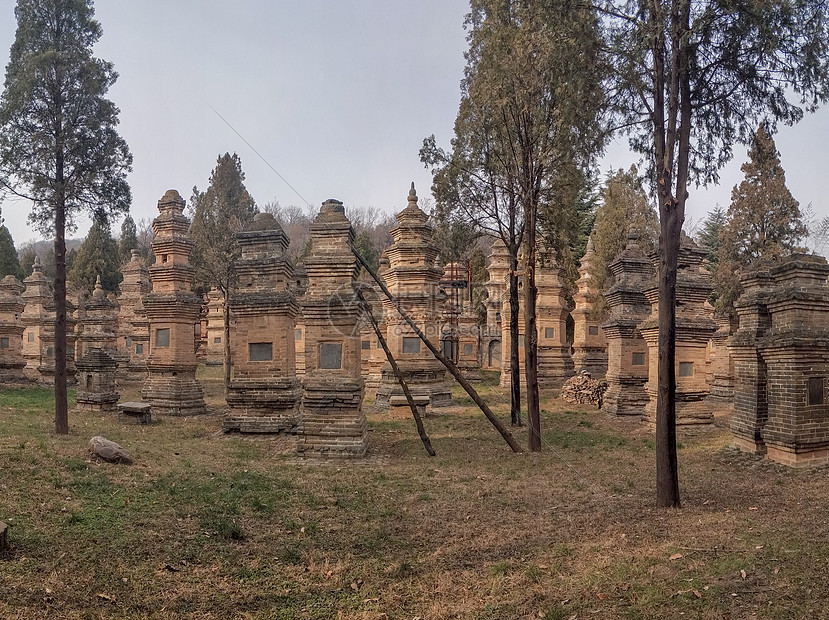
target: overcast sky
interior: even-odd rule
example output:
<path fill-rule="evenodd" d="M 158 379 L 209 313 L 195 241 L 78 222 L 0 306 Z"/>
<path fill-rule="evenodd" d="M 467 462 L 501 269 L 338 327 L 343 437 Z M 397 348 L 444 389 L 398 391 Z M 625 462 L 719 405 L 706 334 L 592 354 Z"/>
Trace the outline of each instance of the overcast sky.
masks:
<path fill-rule="evenodd" d="M 441 145 L 448 147 L 458 106 L 466 45 L 463 18 L 469 7 L 465 0 L 235 0 L 98 0 L 94 7 L 104 30 L 95 54 L 113 63 L 120 76 L 108 95 L 120 108 L 120 131 L 134 154 L 132 215 L 136 220 L 155 217 L 157 200 L 172 187 L 188 200 L 194 185 L 204 190 L 218 154 L 236 151 L 241 157 L 248 189 L 260 205 L 275 200 L 284 205 L 309 203 L 316 208 L 327 198 L 336 198 L 351 206 L 374 206 L 390 212 L 405 208 L 409 183 L 415 181 L 420 197 L 430 196 L 431 177 L 417 158 L 423 138 L 434 133 Z M 829 213 L 820 195 L 829 110 L 782 130 L 776 137 L 790 189 L 804 207 L 810 201 L 819 217 Z M 720 186 L 704 192 L 692 189 L 687 212 L 691 222 L 700 222 L 716 202 L 727 208 L 732 186 L 742 178 L 738 167 L 745 159 L 745 147 L 735 147 L 735 161 L 724 170 Z M 5 202 L 1 211 L 17 245 L 39 236 L 26 225 L 29 204 Z M 6 63 L 16 27 L 13 0 L 0 0 L 0 50 Z M 637 160 L 621 142 L 610 146 L 602 168 L 626 167 Z M 80 222 L 77 236 L 84 236 L 88 223 Z M 295 192 L 268 165 L 284 177 Z"/>

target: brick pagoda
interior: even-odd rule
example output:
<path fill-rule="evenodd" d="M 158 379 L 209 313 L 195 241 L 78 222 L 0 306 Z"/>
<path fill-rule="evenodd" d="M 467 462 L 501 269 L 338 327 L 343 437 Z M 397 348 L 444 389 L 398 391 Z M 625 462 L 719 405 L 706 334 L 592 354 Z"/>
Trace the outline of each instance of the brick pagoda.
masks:
<path fill-rule="evenodd" d="M 130 381 L 142 381 L 146 376 L 146 362 L 149 352 L 149 325 L 143 303 L 144 296 L 152 290 L 149 273 L 144 260 L 137 249 L 132 249 L 130 261 L 122 268 L 123 278 L 120 288 L 118 318 L 118 350 L 115 357 L 119 364 L 118 374 Z"/>
<path fill-rule="evenodd" d="M 329 198 L 323 205 L 310 227 L 311 251 L 305 263 L 308 276 L 308 287 L 302 300 L 302 312 L 304 317 L 305 363 L 297 447 L 297 451 L 302 455 L 342 457 L 363 456 L 368 444 L 365 416 L 362 407 L 364 384 L 361 376 L 359 319 L 361 313 L 355 290 L 358 264 L 351 250 L 355 235 L 341 202 Z"/>
<path fill-rule="evenodd" d="M 599 319 L 593 315 L 593 307 L 597 292 L 591 284 L 590 272 L 590 266 L 595 259 L 595 254 L 592 237 L 590 237 L 578 271 L 580 276 L 577 282 L 577 291 L 574 297 L 574 308 L 571 313 L 574 323 L 573 359 L 576 372 L 586 371 L 595 377 L 604 376 L 607 372 L 608 360 L 607 341 L 601 328 Z"/>
<path fill-rule="evenodd" d="M 713 408 L 707 399 L 710 389 L 707 380 L 708 343 L 719 327 L 713 316 L 713 308 L 707 301 L 713 289 L 710 273 L 702 265 L 707 252 L 682 232 L 677 262 L 676 308 L 675 331 L 676 425 L 681 426 L 713 424 Z M 658 386 L 658 284 L 655 279 L 645 291 L 645 295 L 651 305 L 651 316 L 639 325 L 639 331 L 647 342 L 649 351 L 649 375 L 646 387 L 649 399 L 646 409 L 646 418 L 650 427 L 655 429 Z M 655 270 L 658 263 L 658 256 L 655 252 L 651 257 Z"/>
<path fill-rule="evenodd" d="M 443 271 L 435 265 L 438 249 L 432 242 L 433 228 L 428 222 L 428 217 L 418 206 L 418 199 L 413 183 L 408 195 L 408 206 L 396 215 L 397 224 L 390 232 L 395 242 L 384 251 L 390 263 L 382 275 L 386 285 L 398 303 L 433 345 L 439 346 L 441 316 L 446 298 L 439 285 Z M 444 366 L 438 361 L 388 300 L 384 299 L 386 322 L 386 337 L 388 345 L 413 396 L 428 397 L 431 407 L 447 406 L 452 402 Z M 381 386 L 377 390 L 375 406 L 388 407 L 392 396 L 402 397 L 402 390 L 388 363 L 383 366 Z"/>
<path fill-rule="evenodd" d="M 231 356 L 233 360 L 233 375 L 227 393 L 228 412 L 223 421 L 223 430 L 250 433 L 270 433 L 293 429 L 298 423 L 300 392 L 296 374 L 294 330 L 299 307 L 289 287 L 293 276 L 293 266 L 286 254 L 289 240 L 272 215 L 259 213 L 245 230 L 237 234 L 241 257 L 236 261 L 237 283 L 231 293 L 229 303 Z"/>
<path fill-rule="evenodd" d="M 24 299 L 20 296 L 24 289 L 24 285 L 12 275 L 7 275 L 0 282 L 0 383 L 6 384 L 27 382 L 24 372 L 26 361 L 23 356 L 23 336 L 25 328 L 21 318 L 25 305 Z"/>
<path fill-rule="evenodd" d="M 644 416 L 649 398 L 644 386 L 648 378 L 648 346 L 637 326 L 650 315 L 650 305 L 643 291 L 650 285 L 654 275 L 651 263 L 638 245 L 639 234 L 634 231 L 629 231 L 626 247 L 608 266 L 613 278 L 613 284 L 604 292 L 610 311 L 610 318 L 601 326 L 608 343 L 608 369 L 606 377 L 608 388 L 604 396 L 602 410 L 610 415 L 627 415 Z"/>
<path fill-rule="evenodd" d="M 190 220 L 183 215 L 185 203 L 176 190 L 168 190 L 158 202 L 159 216 L 153 220 L 153 229 L 156 235 L 151 247 L 156 260 L 149 270 L 152 281 L 152 291 L 145 296 L 143 302 L 149 323 L 150 349 L 147 361 L 148 376 L 142 388 L 142 398 L 151 404 L 153 413 L 161 415 L 190 415 L 206 413 L 202 387 L 194 378 L 198 363 L 195 350 L 194 328 L 199 322 L 201 300 L 191 291 L 194 269 L 188 262 L 193 245 L 188 236 Z"/>

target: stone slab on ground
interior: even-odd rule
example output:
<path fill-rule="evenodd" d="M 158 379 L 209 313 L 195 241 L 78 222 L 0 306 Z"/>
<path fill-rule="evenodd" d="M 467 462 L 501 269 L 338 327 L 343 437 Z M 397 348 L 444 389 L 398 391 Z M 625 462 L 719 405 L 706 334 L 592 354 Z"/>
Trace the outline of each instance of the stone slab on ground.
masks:
<path fill-rule="evenodd" d="M 151 407 L 150 403 L 140 402 L 131 402 L 119 403 L 117 406 L 118 412 L 129 418 L 134 418 L 137 424 L 146 425 L 151 423 Z"/>

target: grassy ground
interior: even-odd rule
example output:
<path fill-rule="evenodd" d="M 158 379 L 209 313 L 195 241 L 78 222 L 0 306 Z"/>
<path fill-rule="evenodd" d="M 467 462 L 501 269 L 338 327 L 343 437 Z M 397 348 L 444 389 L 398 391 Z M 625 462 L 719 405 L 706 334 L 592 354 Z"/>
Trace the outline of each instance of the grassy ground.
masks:
<path fill-rule="evenodd" d="M 409 418 L 370 413 L 371 455 L 360 463 L 313 464 L 286 455 L 287 440 L 220 434 L 220 382 L 210 373 L 204 377 L 214 415 L 188 419 L 163 418 L 146 427 L 123 425 L 112 415 L 70 414 L 71 433 L 63 438 L 53 435 L 48 389 L 0 391 L 0 519 L 8 523 L 11 551 L 0 559 L 0 618 L 556 618 L 829 618 L 829 481 L 826 468 L 796 472 L 731 450 L 723 421 L 713 429 L 682 438 L 679 454 L 683 509 L 665 510 L 654 508 L 654 440 L 634 422 L 608 419 L 593 410 L 551 399 L 543 401 L 544 452 L 514 456 L 461 392 L 455 392 L 458 407 L 432 414 L 425 422 L 439 456 L 428 458 Z M 99 433 L 129 448 L 136 462 L 132 466 L 97 463 L 85 453 L 89 438 Z M 505 416 L 508 402 L 498 388 L 483 388 L 498 413 Z M 136 388 L 121 397 L 137 398 Z"/>

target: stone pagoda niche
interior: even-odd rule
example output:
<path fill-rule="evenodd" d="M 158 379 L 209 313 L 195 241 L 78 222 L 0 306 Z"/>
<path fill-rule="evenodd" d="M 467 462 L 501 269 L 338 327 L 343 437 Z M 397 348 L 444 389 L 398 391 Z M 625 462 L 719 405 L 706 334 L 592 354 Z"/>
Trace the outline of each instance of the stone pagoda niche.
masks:
<path fill-rule="evenodd" d="M 207 294 L 208 301 L 207 306 L 206 329 L 206 349 L 205 364 L 209 366 L 214 366 L 223 365 L 224 357 L 224 321 L 223 317 L 224 309 L 224 298 L 220 290 L 214 287 Z"/>
<path fill-rule="evenodd" d="M 345 215 L 342 202 L 330 199 L 323 204 L 319 213 L 310 226 L 311 252 L 305 263 L 308 276 L 308 287 L 301 304 L 305 322 L 305 374 L 303 382 L 297 450 L 300 454 L 343 457 L 362 456 L 367 448 L 366 421 L 362 406 L 364 384 L 360 372 L 360 334 L 359 321 L 361 312 L 355 290 L 358 264 L 351 250 L 355 233 Z"/>
<path fill-rule="evenodd" d="M 677 260 L 676 309 L 675 332 L 676 426 L 683 426 L 713 423 L 713 410 L 711 402 L 707 400 L 710 390 L 707 380 L 708 343 L 719 327 L 713 316 L 713 308 L 707 301 L 713 289 L 710 273 L 702 265 L 707 252 L 699 247 L 683 231 Z M 656 425 L 656 407 L 658 387 L 658 283 L 655 279 L 644 293 L 651 305 L 651 316 L 640 324 L 639 329 L 648 344 L 649 354 L 649 376 L 646 388 L 650 399 L 645 409 L 648 425 L 654 429 Z M 658 256 L 655 252 L 651 257 L 654 265 L 658 265 Z"/>
<path fill-rule="evenodd" d="M 502 311 L 504 299 L 508 294 L 508 284 L 509 262 L 508 251 L 501 238 L 496 238 L 492 245 L 489 256 L 489 264 L 487 268 L 490 279 L 485 284 L 488 294 L 485 304 L 487 312 L 487 320 L 486 325 L 481 331 L 482 368 L 501 371 L 502 347 Z M 507 322 L 509 317 L 503 317 Z"/>
<path fill-rule="evenodd" d="M 294 267 L 285 253 L 289 243 L 287 236 L 271 214 L 259 213 L 245 230 L 236 234 L 242 255 L 235 263 L 238 282 L 229 296 L 231 356 L 233 360 L 233 374 L 227 393 L 228 412 L 223 421 L 223 430 L 249 433 L 270 433 L 293 429 L 298 423 L 300 392 L 296 374 L 294 330 L 299 307 L 290 288 Z"/>
<path fill-rule="evenodd" d="M 53 385 L 55 372 L 55 310 L 54 295 L 42 271 L 40 260 L 36 256 L 31 275 L 23 281 L 27 289 L 21 294 L 26 305 L 20 317 L 24 325 L 23 354 L 27 364 L 24 372 L 30 379 Z M 70 382 L 74 377 L 75 368 L 74 363 L 75 356 L 74 352 L 75 338 L 74 331 L 76 322 L 72 315 L 76 307 L 67 298 L 66 303 L 66 333 L 67 345 L 66 356 L 67 378 Z"/>
<path fill-rule="evenodd" d="M 118 304 L 108 298 L 106 293 L 102 288 L 100 276 L 98 275 L 92 297 L 79 299 L 78 314 L 78 327 L 76 343 L 76 356 L 78 360 L 83 359 L 92 348 L 100 349 L 112 358 L 116 350 L 118 313 Z"/>
<path fill-rule="evenodd" d="M 101 348 L 87 344 L 83 358 L 76 363 L 76 368 L 78 372 L 78 386 L 76 392 L 77 409 L 84 411 L 99 411 L 103 412 L 114 411 L 119 398 L 116 388 L 116 376 L 117 362 Z"/>
<path fill-rule="evenodd" d="M 149 270 L 152 281 L 152 291 L 144 297 L 144 306 L 149 323 L 150 349 L 147 361 L 148 376 L 142 388 L 142 398 L 151 405 L 154 414 L 169 415 L 190 415 L 206 413 L 202 387 L 194 378 L 198 363 L 195 350 L 194 328 L 199 322 L 201 301 L 191 290 L 195 268 L 188 263 L 193 244 L 188 237 L 189 221 L 183 214 L 185 203 L 176 190 L 168 190 L 158 202 L 159 216 L 153 220 L 153 229 L 156 235 L 151 247 L 156 260 Z"/>
<path fill-rule="evenodd" d="M 829 289 L 829 266 L 823 257 L 795 254 L 776 265 L 760 265 L 740 279 L 744 292 L 735 305 L 740 318 L 740 328 L 732 338 L 731 345 L 735 366 L 735 403 L 731 426 L 736 445 L 745 450 L 766 454 L 772 460 L 791 466 L 816 465 L 829 462 L 829 400 L 827 394 L 829 371 Z"/>
<path fill-rule="evenodd" d="M 543 387 L 561 387 L 565 380 L 574 375 L 574 366 L 571 354 L 571 346 L 567 339 L 566 330 L 566 322 L 569 315 L 565 295 L 564 270 L 551 253 L 539 253 L 536 274 L 537 297 L 536 304 L 536 322 L 538 350 L 538 386 Z"/>
<path fill-rule="evenodd" d="M 638 245 L 639 234 L 631 230 L 628 235 L 626 247 L 608 266 L 615 282 L 603 293 L 610 309 L 610 318 L 601 326 L 608 343 L 608 369 L 606 377 L 608 388 L 604 395 L 602 410 L 611 415 L 627 415 L 644 416 L 649 398 L 644 386 L 648 378 L 648 346 L 638 329 L 639 324 L 650 315 L 650 305 L 643 291 L 649 286 L 654 276 L 652 265 Z"/>
<path fill-rule="evenodd" d="M 440 321 L 446 297 L 439 285 L 443 270 L 435 266 L 438 250 L 432 243 L 433 228 L 428 224 L 428 217 L 418 206 L 413 183 L 408 196 L 408 206 L 396 215 L 397 224 L 390 232 L 395 242 L 384 251 L 390 263 L 382 275 L 384 282 L 398 303 L 434 346 L 440 346 Z M 383 299 L 386 321 L 386 337 L 388 345 L 413 396 L 428 397 L 431 407 L 447 406 L 452 402 L 445 369 L 387 299 Z M 382 383 L 377 391 L 375 406 L 388 407 L 393 397 L 403 398 L 402 390 L 389 364 L 385 362 L 382 373 Z"/>
<path fill-rule="evenodd" d="M 20 294 L 24 291 L 24 285 L 12 275 L 7 275 L 0 282 L 0 383 L 6 384 L 15 383 L 22 383 L 27 381 L 24 371 L 26 361 L 23 356 L 23 336 L 25 327 L 21 318 L 26 303 Z"/>
<path fill-rule="evenodd" d="M 123 280 L 120 286 L 117 335 L 117 351 L 114 357 L 119 364 L 118 375 L 129 381 L 143 380 L 146 376 L 146 361 L 149 354 L 149 325 L 143 303 L 143 297 L 152 290 L 147 267 L 137 248 L 131 251 L 131 260 L 122 268 Z"/>
<path fill-rule="evenodd" d="M 597 292 L 591 284 L 589 271 L 595 255 L 592 237 L 589 237 L 586 252 L 582 259 L 578 271 L 580 275 L 577 285 L 577 291 L 574 297 L 575 307 L 571 313 L 574 321 L 573 361 L 576 372 L 586 371 L 592 376 L 597 377 L 604 376 L 607 372 L 608 363 L 607 342 L 597 317 L 593 316 L 593 305 Z"/>

